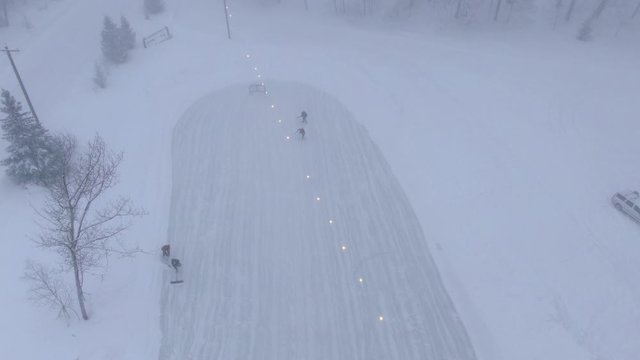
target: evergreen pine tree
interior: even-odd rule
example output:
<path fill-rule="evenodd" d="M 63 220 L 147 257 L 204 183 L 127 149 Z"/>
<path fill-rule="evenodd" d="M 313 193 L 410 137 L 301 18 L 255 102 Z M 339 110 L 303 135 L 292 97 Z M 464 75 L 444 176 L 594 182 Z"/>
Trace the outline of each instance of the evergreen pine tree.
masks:
<path fill-rule="evenodd" d="M 128 58 L 127 49 L 122 45 L 120 33 L 119 29 L 110 17 L 105 16 L 104 21 L 104 26 L 102 32 L 101 46 L 103 54 L 107 60 L 115 64 L 121 64 L 127 61 Z"/>
<path fill-rule="evenodd" d="M 135 33 L 131 27 L 127 19 L 123 15 L 120 20 L 120 27 L 118 28 L 119 42 L 121 46 L 125 49 L 125 51 L 131 50 L 135 47 L 136 37 Z"/>
<path fill-rule="evenodd" d="M 584 42 L 591 41 L 593 38 L 592 33 L 593 29 L 592 25 L 590 21 L 585 21 L 580 28 L 577 35 L 577 39 L 581 41 L 586 41 Z"/>
<path fill-rule="evenodd" d="M 144 6 L 146 15 L 147 14 L 158 14 L 163 12 L 165 8 L 165 4 L 164 0 L 144 0 Z"/>
<path fill-rule="evenodd" d="M 101 65 L 97 64 L 95 64 L 93 81 L 95 85 L 102 89 L 106 88 L 107 86 L 107 76 L 105 71 Z"/>
<path fill-rule="evenodd" d="M 8 157 L 0 162 L 4 166 L 9 177 L 20 184 L 36 184 L 45 185 L 57 174 L 57 142 L 29 112 L 23 112 L 21 104 L 6 90 L 2 90 L 0 111 L 5 114 L 4 118 L 0 119 L 3 132 L 3 138 L 9 142 L 7 149 Z"/>

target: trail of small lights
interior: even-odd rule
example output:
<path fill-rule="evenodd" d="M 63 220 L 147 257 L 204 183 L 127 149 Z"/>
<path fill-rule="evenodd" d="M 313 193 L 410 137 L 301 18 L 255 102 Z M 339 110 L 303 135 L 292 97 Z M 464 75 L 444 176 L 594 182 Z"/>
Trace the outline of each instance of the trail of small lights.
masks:
<path fill-rule="evenodd" d="M 260 81 L 259 85 L 261 85 L 264 90 L 264 95 L 269 95 L 268 91 L 266 90 L 266 86 L 262 79 L 262 75 L 259 71 L 258 65 L 253 65 L 252 68 L 258 81 Z M 348 249 L 347 244 L 343 244 L 339 246 L 340 253 L 347 253 Z M 269 105 L 270 110 L 277 112 L 279 108 L 274 102 Z M 275 123 L 279 124 L 283 124 L 285 122 L 281 116 L 276 116 Z M 378 314 L 377 321 L 382 322 L 386 320 L 383 314 Z M 330 226 L 335 225 L 335 219 L 331 218 L 327 221 Z M 317 195 L 312 199 L 317 203 L 321 201 L 321 197 Z M 357 282 L 362 285 L 364 282 L 364 277 L 358 277 Z M 310 181 L 311 179 L 311 175 L 307 173 L 304 177 L 305 180 Z M 252 55 L 250 53 L 246 53 L 245 56 L 246 59 L 253 59 Z M 290 141 L 293 137 L 290 135 L 286 135 L 285 138 L 286 141 Z M 231 14 L 228 15 L 231 17 Z"/>

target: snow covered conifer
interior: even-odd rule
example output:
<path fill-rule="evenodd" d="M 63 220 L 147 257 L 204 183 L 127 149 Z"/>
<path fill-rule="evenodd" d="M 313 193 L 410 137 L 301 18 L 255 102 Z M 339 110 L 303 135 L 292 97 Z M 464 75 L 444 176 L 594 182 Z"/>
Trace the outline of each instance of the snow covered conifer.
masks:
<path fill-rule="evenodd" d="M 126 52 L 127 51 L 131 50 L 135 47 L 136 37 L 135 33 L 131 27 L 129 22 L 123 15 L 120 20 L 120 27 L 118 28 L 119 42 Z"/>
<path fill-rule="evenodd" d="M 99 88 L 103 89 L 107 87 L 107 78 L 106 73 L 102 66 L 96 63 L 95 67 L 93 81 Z"/>
<path fill-rule="evenodd" d="M 102 53 L 107 60 L 115 64 L 121 64 L 126 62 L 128 58 L 127 49 L 122 44 L 121 40 L 120 30 L 109 16 L 105 16 L 103 29 L 101 35 L 102 39 L 101 40 Z"/>
<path fill-rule="evenodd" d="M 1 97 L 1 111 L 5 114 L 4 118 L 0 119 L 3 132 L 3 138 L 9 142 L 7 149 L 8 157 L 0 162 L 4 166 L 9 177 L 20 184 L 38 184 L 45 185 L 56 172 L 56 142 L 33 116 L 28 112 L 23 112 L 21 104 L 6 90 L 2 90 Z"/>
<path fill-rule="evenodd" d="M 577 39 L 581 41 L 591 41 L 593 38 L 592 34 L 593 30 L 592 25 L 590 21 L 587 21 L 583 23 L 583 24 L 580 28 L 577 35 Z"/>
<path fill-rule="evenodd" d="M 148 14 L 158 14 L 163 12 L 165 8 L 165 4 L 164 0 L 144 0 L 144 5 L 145 13 Z"/>

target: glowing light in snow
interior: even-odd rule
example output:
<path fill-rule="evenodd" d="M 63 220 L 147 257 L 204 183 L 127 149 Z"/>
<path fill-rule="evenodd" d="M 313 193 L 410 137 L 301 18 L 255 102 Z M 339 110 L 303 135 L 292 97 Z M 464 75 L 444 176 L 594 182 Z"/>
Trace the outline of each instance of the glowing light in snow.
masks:
<path fill-rule="evenodd" d="M 384 316 L 380 315 L 378 318 L 379 321 L 384 321 Z"/>
<path fill-rule="evenodd" d="M 250 54 L 246 54 L 245 56 L 246 58 L 250 58 Z"/>
<path fill-rule="evenodd" d="M 261 78 L 261 74 L 258 74 L 257 77 L 260 78 Z"/>
<path fill-rule="evenodd" d="M 278 121 L 277 119 L 278 123 L 282 123 L 282 119 L 278 119 Z"/>
<path fill-rule="evenodd" d="M 290 140 L 290 136 L 286 136 L 286 139 L 289 140 Z"/>
<path fill-rule="evenodd" d="M 364 279 L 361 277 L 357 279 L 359 280 L 358 281 L 361 283 L 363 283 Z"/>
<path fill-rule="evenodd" d="M 315 199 L 316 201 L 320 201 L 320 197 L 316 197 Z"/>
<path fill-rule="evenodd" d="M 265 91 L 265 95 L 269 94 L 267 93 L 269 92 Z"/>
<path fill-rule="evenodd" d="M 254 67 L 254 71 L 257 71 L 259 69 L 256 67 Z"/>
<path fill-rule="evenodd" d="M 329 220 L 329 224 L 333 224 L 334 221 L 333 220 Z"/>
<path fill-rule="evenodd" d="M 275 107 L 275 105 L 272 104 L 271 107 L 273 110 Z"/>
<path fill-rule="evenodd" d="M 346 251 L 347 249 L 346 245 L 342 245 L 341 248 L 342 251 Z"/>
<path fill-rule="evenodd" d="M 306 175 L 306 179 L 310 179 L 310 175 Z"/>

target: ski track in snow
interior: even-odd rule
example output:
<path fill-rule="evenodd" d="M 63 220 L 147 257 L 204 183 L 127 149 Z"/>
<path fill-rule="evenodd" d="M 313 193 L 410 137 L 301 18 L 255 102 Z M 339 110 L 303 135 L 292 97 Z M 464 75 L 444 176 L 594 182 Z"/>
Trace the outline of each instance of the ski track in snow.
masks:
<path fill-rule="evenodd" d="M 169 233 L 173 256 L 182 259 L 184 284 L 168 285 L 174 274 L 167 269 L 161 303 L 161 359 L 476 359 L 473 347 L 440 278 L 413 210 L 380 152 L 345 107 L 326 94 L 305 85 L 267 82 L 269 95 L 249 95 L 245 86 L 230 87 L 201 99 L 189 109 L 175 128 L 173 147 L 173 189 Z M 295 118 L 303 108 L 310 114 L 306 140 L 300 140 L 294 132 L 301 124 Z"/>

